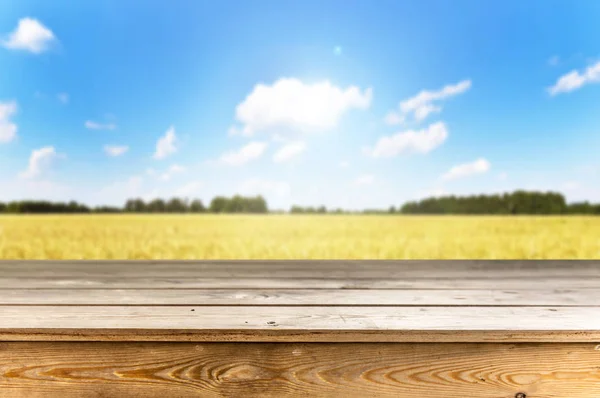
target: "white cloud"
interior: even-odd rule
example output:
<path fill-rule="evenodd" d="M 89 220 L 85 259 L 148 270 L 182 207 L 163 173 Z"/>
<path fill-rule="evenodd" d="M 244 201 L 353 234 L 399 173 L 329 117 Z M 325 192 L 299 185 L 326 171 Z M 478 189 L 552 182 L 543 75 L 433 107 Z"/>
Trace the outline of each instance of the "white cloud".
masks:
<path fill-rule="evenodd" d="M 421 107 L 426 105 L 430 105 L 431 102 L 440 100 L 463 93 L 471 87 L 471 80 L 464 80 L 454 85 L 447 85 L 437 91 L 433 91 L 423 90 L 415 96 L 408 99 L 400 103 L 400 109 L 406 113 L 411 111 L 415 111 Z"/>
<path fill-rule="evenodd" d="M 87 120 L 84 125 L 87 129 L 102 130 L 112 130 L 116 129 L 116 125 L 112 123 L 103 124 Z"/>
<path fill-rule="evenodd" d="M 69 102 L 69 97 L 68 93 L 58 93 L 57 96 L 57 98 L 61 103 L 66 104 Z"/>
<path fill-rule="evenodd" d="M 174 173 L 180 173 L 186 171 L 186 169 L 184 166 L 180 166 L 180 165 L 175 164 L 171 166 L 170 165 L 169 172 Z"/>
<path fill-rule="evenodd" d="M 105 153 L 109 156 L 116 157 L 124 154 L 128 151 L 129 147 L 127 146 L 116 146 L 106 145 L 104 148 Z"/>
<path fill-rule="evenodd" d="M 11 141 L 16 138 L 17 129 L 17 125 L 10 121 L 11 116 L 17 112 L 17 106 L 16 102 L 12 101 L 10 102 L 0 103 L 0 143 L 7 143 Z"/>
<path fill-rule="evenodd" d="M 276 181 L 257 178 L 253 178 L 244 181 L 239 188 L 241 195 L 261 195 L 265 196 L 272 194 L 279 197 L 285 197 L 289 196 L 291 192 L 291 188 L 289 183 L 282 181 Z"/>
<path fill-rule="evenodd" d="M 164 136 L 159 139 L 156 145 L 156 150 L 154 154 L 154 159 L 163 159 L 177 151 L 176 144 L 175 146 L 176 140 L 175 128 L 172 125 L 167 131 Z"/>
<path fill-rule="evenodd" d="M 232 166 L 236 166 L 244 164 L 252 160 L 254 160 L 262 156 L 267 146 L 266 142 L 251 142 L 236 151 L 231 151 L 224 154 L 220 157 L 220 162 Z"/>
<path fill-rule="evenodd" d="M 244 126 L 230 128 L 229 133 L 250 136 L 257 132 L 277 129 L 287 131 L 308 132 L 329 130 L 336 127 L 342 115 L 351 109 L 365 109 L 369 107 L 372 99 L 372 90 L 368 88 L 362 92 L 357 86 L 351 86 L 344 89 L 338 87 L 327 81 L 312 84 L 308 84 L 294 78 L 281 78 L 271 85 L 257 84 L 252 91 L 236 109 L 236 119 Z"/>
<path fill-rule="evenodd" d="M 289 137 L 287 137 L 284 135 L 277 133 L 273 133 L 271 136 L 272 141 L 284 143 L 289 141 Z"/>
<path fill-rule="evenodd" d="M 442 107 L 438 105 L 434 105 L 433 102 L 443 100 L 463 93 L 470 89 L 471 85 L 471 80 L 464 80 L 452 85 L 447 85 L 436 91 L 423 90 L 413 97 L 400 102 L 399 107 L 399 111 L 391 111 L 386 117 L 385 121 L 389 124 L 398 124 L 405 121 L 406 117 L 412 114 L 415 120 L 419 122 L 423 120 L 433 113 L 441 113 Z"/>
<path fill-rule="evenodd" d="M 381 137 L 376 143 L 374 147 L 365 149 L 366 154 L 377 158 L 392 157 L 406 152 L 423 153 L 428 153 L 442 144 L 448 136 L 447 128 L 443 122 L 438 122 L 420 130 L 411 130 L 400 132 L 394 135 Z"/>
<path fill-rule="evenodd" d="M 287 144 L 282 147 L 274 154 L 273 159 L 274 163 L 279 163 L 288 161 L 299 155 L 306 150 L 306 143 L 299 141 L 293 142 Z"/>
<path fill-rule="evenodd" d="M 19 175 L 23 178 L 34 178 L 40 175 L 48 168 L 49 168 L 54 159 L 59 156 L 56 152 L 54 147 L 48 146 L 35 150 L 33 150 L 30 156 L 28 167 L 25 171 Z"/>
<path fill-rule="evenodd" d="M 598 62 L 585 69 L 585 71 L 581 72 L 574 70 L 560 77 L 552 87 L 548 88 L 548 92 L 552 95 L 569 92 L 580 88 L 586 84 L 596 83 L 600 83 L 600 62 Z"/>
<path fill-rule="evenodd" d="M 28 18 L 23 18 L 19 20 L 18 25 L 14 31 L 8 35 L 7 39 L 1 41 L 1 44 L 5 47 L 10 49 L 23 50 L 37 54 L 43 52 L 48 49 L 50 43 L 54 41 L 55 37 L 52 31 L 46 27 L 36 19 Z"/>
<path fill-rule="evenodd" d="M 384 121 L 386 124 L 391 125 L 399 125 L 405 122 L 406 116 L 402 115 L 397 112 L 391 111 L 385 116 Z"/>
<path fill-rule="evenodd" d="M 186 168 L 182 166 L 176 164 L 172 164 L 166 171 L 162 173 L 159 177 L 161 180 L 166 181 L 171 179 L 173 175 L 182 173 L 186 171 Z"/>
<path fill-rule="evenodd" d="M 439 106 L 437 106 L 429 104 L 425 104 L 415 109 L 414 113 L 414 117 L 416 121 L 420 121 L 424 120 L 427 116 L 433 113 L 437 113 L 441 112 L 442 108 Z"/>
<path fill-rule="evenodd" d="M 375 179 L 374 175 L 368 174 L 364 174 L 357 177 L 354 182 L 357 185 L 370 185 L 374 183 Z"/>
<path fill-rule="evenodd" d="M 350 165 L 351 164 L 347 161 L 340 161 L 339 166 L 341 168 L 348 168 Z"/>
<path fill-rule="evenodd" d="M 441 177 L 446 180 L 451 180 L 468 176 L 486 173 L 490 169 L 491 165 L 485 158 L 480 158 L 472 162 L 458 165 L 453 167 Z"/>

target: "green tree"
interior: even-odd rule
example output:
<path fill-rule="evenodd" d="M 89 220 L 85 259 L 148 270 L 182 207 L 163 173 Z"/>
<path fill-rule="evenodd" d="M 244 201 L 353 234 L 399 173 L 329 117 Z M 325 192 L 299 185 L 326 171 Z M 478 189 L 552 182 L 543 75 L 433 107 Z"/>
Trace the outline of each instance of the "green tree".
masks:
<path fill-rule="evenodd" d="M 182 199 L 178 198 L 171 198 L 165 205 L 165 210 L 166 212 L 175 213 L 184 213 L 188 211 L 188 205 L 186 201 Z"/>
<path fill-rule="evenodd" d="M 194 199 L 190 204 L 189 208 L 191 213 L 202 213 L 206 211 L 206 209 L 202 201 L 198 199 Z"/>
<path fill-rule="evenodd" d="M 209 211 L 213 213 L 224 213 L 227 206 L 228 200 L 226 197 L 221 196 L 217 196 L 211 200 L 209 207 Z"/>
<path fill-rule="evenodd" d="M 166 204 L 164 200 L 159 198 L 156 198 L 149 202 L 147 206 L 147 211 L 153 213 L 164 213 L 166 210 Z"/>

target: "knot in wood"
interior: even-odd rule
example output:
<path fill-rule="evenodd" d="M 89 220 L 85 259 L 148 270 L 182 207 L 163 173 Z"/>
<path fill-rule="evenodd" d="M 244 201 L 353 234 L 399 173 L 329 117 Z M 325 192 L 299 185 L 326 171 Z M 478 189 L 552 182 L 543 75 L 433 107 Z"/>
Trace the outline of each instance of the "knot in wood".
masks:
<path fill-rule="evenodd" d="M 526 398 L 526 394 L 522 392 L 520 392 L 516 394 L 515 397 L 516 398 Z"/>

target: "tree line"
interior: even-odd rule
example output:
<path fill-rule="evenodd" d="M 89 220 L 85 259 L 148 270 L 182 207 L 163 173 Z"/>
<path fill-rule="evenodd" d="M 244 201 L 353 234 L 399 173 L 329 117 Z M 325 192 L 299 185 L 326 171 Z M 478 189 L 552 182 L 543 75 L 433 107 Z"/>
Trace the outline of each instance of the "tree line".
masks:
<path fill-rule="evenodd" d="M 456 196 L 452 195 L 426 198 L 418 201 L 410 201 L 398 207 L 391 206 L 387 209 L 369 209 L 351 212 L 338 209 L 330 211 L 323 206 L 317 207 L 310 207 L 292 206 L 290 212 L 296 214 L 351 213 L 374 214 L 477 214 L 482 215 L 486 214 L 511 215 L 528 214 L 532 215 L 541 214 L 549 215 L 556 214 L 579 214 L 600 215 L 600 203 L 594 204 L 587 202 L 567 203 L 565 198 L 562 194 L 554 192 L 540 192 L 519 190 L 511 193 L 487 195 Z"/>
<path fill-rule="evenodd" d="M 101 206 L 91 207 L 73 200 L 67 203 L 61 202 L 40 201 L 32 200 L 14 201 L 7 203 L 0 203 L 0 213 L 26 214 L 31 213 L 265 213 L 269 212 L 266 200 L 262 196 L 248 197 L 236 195 L 232 197 L 218 196 L 212 199 L 207 207 L 200 199 L 173 198 L 166 200 L 159 198 L 148 201 L 138 198 L 127 200 L 123 207 L 109 206 Z"/>
<path fill-rule="evenodd" d="M 600 204 L 592 204 L 588 202 L 582 202 L 568 204 L 562 194 L 554 192 L 531 192 L 520 190 L 511 193 L 488 195 L 456 196 L 446 196 L 405 203 L 400 209 L 400 213 L 409 214 L 487 214 L 510 215 L 528 214 L 532 215 L 541 214 L 600 214 Z"/>
<path fill-rule="evenodd" d="M 350 211 L 339 208 L 328 209 L 324 206 L 304 207 L 295 205 L 290 208 L 289 213 L 294 214 L 458 214 L 496 214 L 500 215 L 537 214 L 588 214 L 600 215 L 600 205 L 587 202 L 567 203 L 563 194 L 552 192 L 519 191 L 511 193 L 488 195 L 454 196 L 432 197 L 417 201 L 408 202 L 398 207 L 392 206 L 387 209 L 367 209 L 359 211 Z M 167 213 L 253 213 L 262 214 L 271 212 L 265 199 L 261 196 L 247 197 L 236 195 L 232 197 L 218 196 L 213 198 L 207 206 L 199 199 L 173 198 L 166 200 L 158 198 L 148 201 L 138 198 L 128 199 L 123 207 L 109 206 L 101 206 L 91 207 L 75 201 L 65 202 L 36 201 L 32 200 L 14 201 L 7 203 L 0 203 L 0 213 Z"/>

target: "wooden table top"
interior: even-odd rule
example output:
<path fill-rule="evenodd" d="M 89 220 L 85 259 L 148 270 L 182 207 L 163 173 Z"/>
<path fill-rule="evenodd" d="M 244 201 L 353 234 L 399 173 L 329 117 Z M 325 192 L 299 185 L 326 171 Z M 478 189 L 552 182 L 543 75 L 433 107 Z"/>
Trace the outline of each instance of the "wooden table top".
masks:
<path fill-rule="evenodd" d="M 600 261 L 150 261 L 2 261 L 0 265 L 0 341 L 151 341 L 364 342 L 600 342 Z"/>

